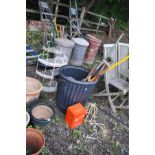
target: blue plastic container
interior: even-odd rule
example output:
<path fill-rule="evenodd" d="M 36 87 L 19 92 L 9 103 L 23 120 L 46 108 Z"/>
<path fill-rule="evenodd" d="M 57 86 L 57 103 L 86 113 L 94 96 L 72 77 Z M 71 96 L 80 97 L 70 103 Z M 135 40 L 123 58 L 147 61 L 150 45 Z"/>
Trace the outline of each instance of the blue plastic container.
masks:
<path fill-rule="evenodd" d="M 57 89 L 56 100 L 57 108 L 58 106 L 59 110 L 65 114 L 68 106 L 75 104 L 79 102 L 81 102 L 84 106 L 87 101 L 87 100 L 95 86 L 97 82 L 87 82 L 81 81 L 88 75 L 89 71 L 86 69 L 81 67 L 75 66 L 64 66 L 60 68 L 59 73 L 58 85 Z"/>

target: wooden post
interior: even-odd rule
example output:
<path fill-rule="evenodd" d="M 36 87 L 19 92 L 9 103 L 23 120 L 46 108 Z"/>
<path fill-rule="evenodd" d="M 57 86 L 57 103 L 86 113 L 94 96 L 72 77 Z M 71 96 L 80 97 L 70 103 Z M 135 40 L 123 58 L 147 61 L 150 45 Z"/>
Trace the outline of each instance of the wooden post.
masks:
<path fill-rule="evenodd" d="M 58 9 L 59 5 L 57 4 L 56 3 L 55 14 L 56 19 L 58 14 Z M 59 0 L 57 0 L 57 3 L 59 3 Z"/>
<path fill-rule="evenodd" d="M 56 31 L 57 37 L 59 37 L 59 34 L 57 26 L 57 21 L 58 9 L 59 5 L 57 4 L 56 3 L 55 12 L 54 23 Z M 57 3 L 59 3 L 59 0 L 57 0 Z"/>
<path fill-rule="evenodd" d="M 109 30 L 109 37 L 111 38 L 112 37 L 112 33 L 113 33 L 116 21 L 117 20 L 111 17 L 111 19 L 109 23 L 109 27 L 110 25 Z"/>
<path fill-rule="evenodd" d="M 97 27 L 97 32 L 100 26 L 101 21 L 101 17 L 100 16 L 99 21 Z"/>
<path fill-rule="evenodd" d="M 85 7 L 83 7 L 81 11 L 80 18 L 80 29 L 82 24 L 82 23 L 85 13 Z"/>
<path fill-rule="evenodd" d="M 117 21 L 112 18 L 109 18 L 104 16 L 100 14 L 100 15 L 96 13 L 90 12 L 92 11 L 87 11 L 85 7 L 81 8 L 78 8 L 78 11 L 81 11 L 80 16 L 79 20 L 78 18 L 80 29 L 80 30 L 91 31 L 96 32 L 96 31 L 100 32 L 104 32 L 98 29 L 101 27 L 109 27 L 109 28 L 108 32 L 110 37 L 111 37 L 114 29 L 115 21 Z M 55 5 L 55 10 L 53 10 L 53 16 L 56 17 L 64 19 L 68 22 L 70 23 L 70 19 L 69 17 L 62 14 L 59 14 L 58 7 L 60 11 L 59 5 L 60 6 L 68 8 L 71 6 L 68 4 L 61 3 L 60 0 L 49 0 L 49 3 L 50 7 L 54 5 Z M 98 17 L 99 21 L 99 23 L 91 21 L 85 20 L 84 21 L 86 13 L 87 14 L 90 14 L 88 15 L 95 17 L 93 16 Z M 36 10 L 28 9 L 26 9 L 26 12 L 40 14 L 40 11 Z M 88 26 L 89 26 L 89 28 L 85 28 L 81 26 L 84 24 Z M 96 25 L 96 28 L 94 29 L 92 29 L 92 25 Z M 102 23 L 103 19 L 102 21 L 103 18 L 106 22 L 104 23 Z M 106 24 L 107 23 L 109 24 Z"/>
<path fill-rule="evenodd" d="M 51 10 L 53 10 L 53 0 L 49 0 L 50 2 Z"/>

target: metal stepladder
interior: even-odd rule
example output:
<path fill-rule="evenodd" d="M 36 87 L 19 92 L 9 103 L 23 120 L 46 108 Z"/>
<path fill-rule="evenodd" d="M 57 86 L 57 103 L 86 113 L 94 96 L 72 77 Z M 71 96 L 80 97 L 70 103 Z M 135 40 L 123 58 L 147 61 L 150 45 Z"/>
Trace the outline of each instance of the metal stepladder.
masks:
<path fill-rule="evenodd" d="M 67 58 L 64 54 L 62 50 L 57 48 L 55 44 L 56 30 L 55 28 L 53 16 L 47 0 L 38 0 L 39 7 L 40 11 L 41 20 L 43 28 L 44 34 L 43 45 L 44 43 L 43 50 L 43 54 L 40 54 L 38 58 L 38 61 L 36 69 L 36 75 L 43 78 L 42 79 L 43 91 L 46 92 L 56 92 L 57 82 L 54 77 L 59 74 L 59 67 L 60 67 L 67 64 Z M 44 67 L 44 70 L 39 69 L 38 65 L 42 65 L 40 66 Z M 50 69 L 47 68 L 51 67 L 50 68 Z"/>
<path fill-rule="evenodd" d="M 40 11 L 41 20 L 44 32 L 44 42 L 43 42 L 46 47 L 48 47 L 48 45 L 51 46 L 55 46 L 54 38 L 56 37 L 56 30 L 55 28 L 53 15 L 49 6 L 47 0 L 38 0 L 39 7 Z M 46 28 L 46 26 L 49 22 L 50 28 L 51 29 Z"/>
<path fill-rule="evenodd" d="M 76 36 L 82 37 L 82 35 L 80 31 L 80 23 L 78 17 L 78 13 L 76 0 L 70 0 L 69 16 L 69 18 L 70 22 L 69 20 L 70 26 L 70 35 L 72 38 Z"/>

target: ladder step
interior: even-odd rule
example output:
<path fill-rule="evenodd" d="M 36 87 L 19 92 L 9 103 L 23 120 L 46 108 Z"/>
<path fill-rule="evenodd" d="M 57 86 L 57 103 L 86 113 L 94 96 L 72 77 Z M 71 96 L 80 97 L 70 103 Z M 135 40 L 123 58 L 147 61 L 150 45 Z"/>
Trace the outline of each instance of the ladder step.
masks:
<path fill-rule="evenodd" d="M 70 8 L 70 12 L 72 15 L 76 15 L 77 14 L 77 10 L 74 8 Z"/>
<path fill-rule="evenodd" d="M 50 21 L 49 19 L 44 19 L 43 17 L 43 21 L 47 22 L 51 22 Z"/>
<path fill-rule="evenodd" d="M 46 33 L 46 36 L 48 36 L 52 37 L 54 35 L 50 33 Z"/>
<path fill-rule="evenodd" d="M 67 65 L 67 61 L 68 61 L 67 57 L 57 57 L 59 58 L 55 58 L 51 59 L 53 58 L 45 59 L 38 58 L 38 62 L 39 62 L 45 65 L 45 66 L 54 67 L 61 67 L 65 65 Z"/>
<path fill-rule="evenodd" d="M 48 8 L 48 6 L 47 2 L 40 2 L 41 6 L 41 7 L 46 8 Z"/>
<path fill-rule="evenodd" d="M 60 50 L 58 50 L 54 47 L 47 47 L 43 46 L 43 50 L 49 52 L 47 53 L 52 53 L 58 55 L 63 55 L 63 52 Z"/>
<path fill-rule="evenodd" d="M 42 14 L 47 15 L 53 17 L 51 13 L 42 12 Z"/>
<path fill-rule="evenodd" d="M 40 55 L 35 55 L 33 56 L 26 56 L 26 59 L 32 59 L 40 57 L 38 56 Z"/>
<path fill-rule="evenodd" d="M 27 54 L 28 53 L 34 52 L 34 50 L 29 49 L 31 50 L 26 50 Z"/>
<path fill-rule="evenodd" d="M 54 75 L 55 76 L 59 75 L 59 68 L 54 68 L 56 69 L 45 70 L 47 71 L 42 71 L 36 70 L 36 74 L 44 78 L 49 79 L 54 79 Z M 53 78 L 52 76 L 53 73 Z"/>

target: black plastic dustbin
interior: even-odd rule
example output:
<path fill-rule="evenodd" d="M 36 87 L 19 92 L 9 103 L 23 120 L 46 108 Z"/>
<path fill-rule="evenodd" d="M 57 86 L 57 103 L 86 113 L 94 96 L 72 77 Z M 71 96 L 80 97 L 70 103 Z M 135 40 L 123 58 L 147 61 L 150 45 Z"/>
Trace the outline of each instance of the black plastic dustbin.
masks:
<path fill-rule="evenodd" d="M 59 110 L 65 114 L 68 106 L 75 104 L 79 102 L 80 102 L 84 105 L 86 102 L 91 93 L 95 86 L 97 82 L 87 82 L 81 81 L 88 75 L 89 71 L 86 69 L 81 67 L 75 66 L 71 66 L 67 65 L 60 68 L 59 73 L 58 85 L 57 89 L 56 98 L 56 103 Z"/>

